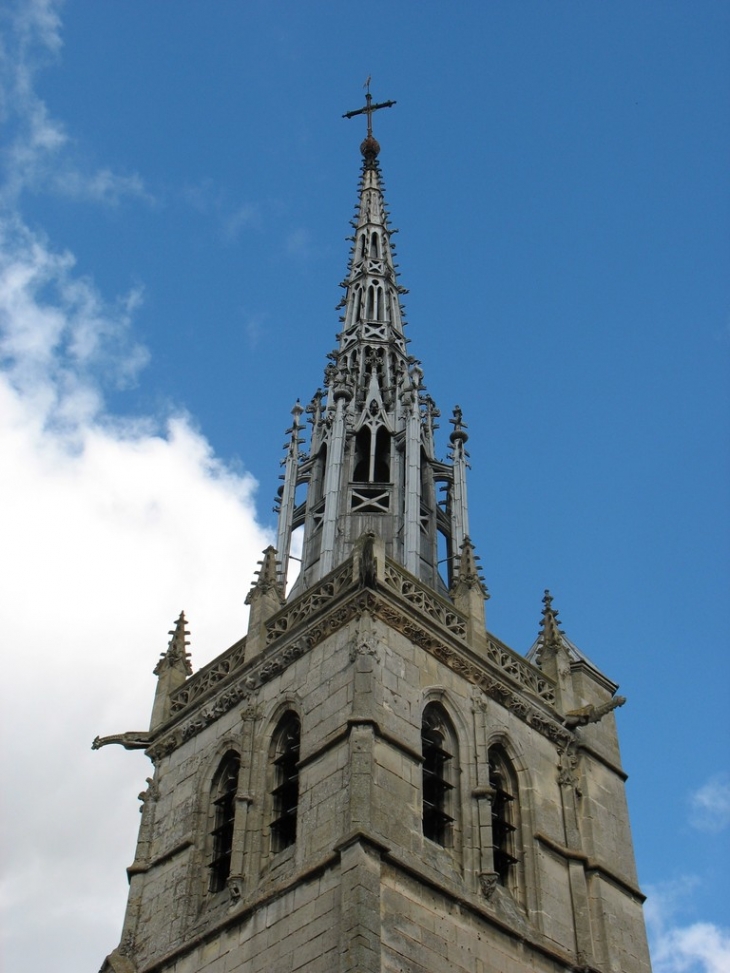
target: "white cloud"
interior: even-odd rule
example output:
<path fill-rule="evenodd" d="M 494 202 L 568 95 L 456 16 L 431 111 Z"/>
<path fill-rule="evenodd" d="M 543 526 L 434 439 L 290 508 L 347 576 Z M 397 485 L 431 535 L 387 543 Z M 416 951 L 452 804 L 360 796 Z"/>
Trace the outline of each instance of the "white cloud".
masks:
<path fill-rule="evenodd" d="M 720 832 L 730 825 L 730 773 L 719 773 L 714 775 L 690 797 L 691 809 L 691 823 L 700 830 L 716 833 Z"/>
<path fill-rule="evenodd" d="M 134 855 L 135 798 L 151 768 L 141 755 L 105 750 L 93 755 L 88 746 L 95 735 L 147 727 L 154 688 L 153 668 L 181 607 L 191 620 L 193 663 L 201 665 L 245 632 L 243 601 L 261 551 L 272 539 L 256 522 L 253 479 L 229 471 L 183 414 L 168 418 L 162 426 L 152 417 L 123 422 L 105 412 L 99 374 L 115 377 L 132 375 L 145 356 L 129 337 L 129 300 L 106 306 L 89 281 L 75 277 L 72 258 L 52 252 L 41 240 L 5 227 L 0 265 L 0 341 L 3 369 L 0 379 L 0 529 L 5 554 L 0 564 L 3 639 L 8 650 L 4 668 L 5 773 L 12 785 L 3 819 L 5 833 L 14 835 L 6 856 L 0 899 L 5 908 L 7 972 L 93 968 L 117 942 L 124 908 L 126 866 Z"/>
<path fill-rule="evenodd" d="M 5 833 L 14 835 L 6 858 L 0 897 L 5 906 L 7 971 L 93 968 L 115 944 L 123 914 L 124 867 L 132 858 L 136 795 L 150 769 L 138 754 L 89 751 L 93 735 L 146 727 L 154 689 L 153 668 L 178 611 L 184 607 L 191 622 L 193 663 L 202 664 L 245 632 L 243 601 L 261 550 L 271 539 L 256 522 L 253 479 L 230 472 L 184 416 L 171 416 L 162 428 L 152 417 L 125 423 L 104 412 L 102 391 L 93 376 L 117 362 L 123 374 L 144 358 L 128 336 L 128 304 L 106 307 L 89 282 L 74 277 L 71 258 L 53 253 L 26 233 L 22 242 L 7 232 L 0 270 L 0 342 L 4 368 L 0 380 L 0 530 L 4 551 L 0 569 L 3 638 L 8 650 L 4 669 L 5 771 L 13 784 L 3 819 Z"/>
<path fill-rule="evenodd" d="M 652 962 L 653 973 L 730 973 L 730 930 L 711 923 L 699 921 L 687 924 L 679 923 L 678 918 L 685 903 L 699 883 L 698 877 L 690 877 L 649 888 L 645 910 Z"/>
<path fill-rule="evenodd" d="M 0 49 L 0 103 L 4 128 L 4 148 L 0 156 L 3 167 L 2 201 L 12 205 L 25 190 L 44 190 L 74 198 L 115 205 L 124 197 L 130 196 L 152 201 L 139 174 L 118 175 L 107 167 L 95 170 L 76 159 L 77 150 L 64 125 L 50 115 L 47 105 L 37 94 L 34 84 L 37 73 L 60 56 L 62 45 L 59 0 L 14 0 L 3 14 L 5 30 Z"/>
<path fill-rule="evenodd" d="M 18 209 L 21 188 L 33 183 L 109 204 L 122 193 L 141 193 L 142 181 L 127 186 L 107 169 L 85 177 L 60 156 L 68 142 L 63 126 L 53 121 L 31 87 L 37 64 L 60 49 L 56 3 L 35 1 L 13 7 L 0 70 L 4 110 L 15 112 L 13 134 L 2 159 L 5 180 L 0 195 L 0 530 L 2 538 L 0 624 L 5 648 L 0 706 L 5 806 L 0 814 L 5 842 L 0 892 L 2 965 L 6 973 L 67 972 L 97 968 L 119 939 L 127 892 L 125 868 L 133 858 L 138 819 L 136 798 L 152 769 L 145 756 L 111 747 L 95 754 L 89 747 L 95 735 L 147 727 L 156 682 L 151 674 L 181 607 L 190 620 L 193 664 L 202 665 L 245 632 L 244 600 L 262 549 L 272 540 L 256 520 L 254 479 L 228 470 L 184 413 L 122 420 L 105 409 L 104 389 L 131 384 L 148 355 L 132 333 L 132 316 L 142 297 L 138 289 L 111 303 L 76 268 L 73 254 L 60 251 L 25 226 Z"/>

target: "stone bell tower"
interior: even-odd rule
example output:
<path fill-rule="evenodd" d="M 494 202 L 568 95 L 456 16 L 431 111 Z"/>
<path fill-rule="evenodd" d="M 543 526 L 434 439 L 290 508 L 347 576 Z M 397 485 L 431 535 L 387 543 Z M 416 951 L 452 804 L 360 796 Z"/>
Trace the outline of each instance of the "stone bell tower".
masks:
<path fill-rule="evenodd" d="M 422 365 L 407 351 L 402 308 L 372 120 L 375 106 L 368 91 L 364 113 L 368 124 L 337 346 L 329 355 L 323 382 L 307 406 L 295 405 L 278 499 L 278 547 L 266 550 L 247 600 L 250 610 L 248 633 L 201 670 L 191 670 L 186 619 L 181 613 L 155 671 L 158 681 L 149 729 L 95 740 L 145 749 L 155 769 L 143 798 L 142 816 L 121 940 L 102 965 L 102 973 L 463 973 L 650 972 L 614 716 L 617 687 L 565 635 L 546 591 L 538 638 L 525 658 L 486 630 L 484 589 L 468 528 L 464 421 L 458 406 L 453 410 L 448 457 L 439 460 L 435 437 L 438 409 L 425 389 Z M 303 531 L 302 570 L 285 596 L 293 530 Z"/>

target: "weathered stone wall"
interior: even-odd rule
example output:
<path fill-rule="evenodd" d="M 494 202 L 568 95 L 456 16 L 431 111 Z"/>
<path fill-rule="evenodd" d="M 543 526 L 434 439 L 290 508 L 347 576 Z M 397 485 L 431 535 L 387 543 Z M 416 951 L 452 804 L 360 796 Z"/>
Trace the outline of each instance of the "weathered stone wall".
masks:
<path fill-rule="evenodd" d="M 338 970 L 340 943 L 340 876 L 337 868 L 312 881 L 305 881 L 281 896 L 244 915 L 240 921 L 203 940 L 184 955 L 174 958 L 159 969 L 178 973 L 326 973 Z"/>
<path fill-rule="evenodd" d="M 382 970 L 386 973 L 433 973 L 443 971 L 451 973 L 523 973 L 527 970 L 537 973 L 555 973 L 566 969 L 567 964 L 533 949 L 438 892 L 391 870 L 384 870 L 382 892 Z"/>
<path fill-rule="evenodd" d="M 297 970 L 372 973 L 380 971 L 551 971 L 581 960 L 632 973 L 648 973 L 648 963 L 613 716 L 570 735 L 539 698 L 516 686 L 508 706 L 487 695 L 451 661 L 443 661 L 374 613 L 364 611 L 246 692 L 237 703 L 209 718 L 223 688 L 212 687 L 182 719 L 184 742 L 159 757 L 156 776 L 146 799 L 124 935 L 140 969 L 171 973 L 256 973 Z M 421 734 L 422 713 L 429 703 L 438 703 L 454 726 L 453 826 L 445 847 L 423 837 Z M 301 724 L 297 843 L 279 852 L 271 848 L 270 824 L 273 814 L 271 748 L 277 722 L 288 709 L 297 712 Z M 240 756 L 230 890 L 208 893 L 212 781 L 223 756 L 233 748 Z M 494 887 L 487 753 L 496 744 L 507 756 L 515 773 L 515 864 L 506 887 Z M 609 691 L 587 675 L 581 701 L 602 703 Z M 524 717 L 537 709 L 557 729 L 547 732 Z M 616 923 L 623 929 L 614 949 L 604 938 Z M 525 710 L 513 703 L 519 692 L 525 696 Z M 267 664 L 267 651 L 255 663 Z"/>

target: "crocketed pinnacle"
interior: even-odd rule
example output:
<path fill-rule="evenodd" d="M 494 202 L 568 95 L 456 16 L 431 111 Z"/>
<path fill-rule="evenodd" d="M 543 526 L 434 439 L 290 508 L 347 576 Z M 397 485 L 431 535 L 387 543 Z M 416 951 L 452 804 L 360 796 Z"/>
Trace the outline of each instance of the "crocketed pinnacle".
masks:
<path fill-rule="evenodd" d="M 478 590 L 485 600 L 489 598 L 489 596 L 478 567 L 478 560 L 472 540 L 467 536 L 462 545 L 456 573 L 455 587 L 461 586 Z"/>
<path fill-rule="evenodd" d="M 165 668 L 175 668 L 183 672 L 187 675 L 191 675 L 193 671 L 190 659 L 190 654 L 187 650 L 189 633 L 186 628 L 187 624 L 183 610 L 181 611 L 174 628 L 168 633 L 171 637 L 166 653 L 162 653 L 153 673 L 159 676 Z"/>
<path fill-rule="evenodd" d="M 542 645 L 557 648 L 561 643 L 561 636 L 564 636 L 564 632 L 559 628 L 558 619 L 558 611 L 552 607 L 553 598 L 548 589 L 544 591 L 541 629 L 539 633 L 542 639 Z"/>
<path fill-rule="evenodd" d="M 259 562 L 260 567 L 257 572 L 257 578 L 245 600 L 245 604 L 251 604 L 253 599 L 258 595 L 274 590 L 280 594 L 280 586 L 278 578 L 278 566 L 276 557 L 277 551 L 273 546 L 269 545 L 264 551 L 262 561 Z"/>

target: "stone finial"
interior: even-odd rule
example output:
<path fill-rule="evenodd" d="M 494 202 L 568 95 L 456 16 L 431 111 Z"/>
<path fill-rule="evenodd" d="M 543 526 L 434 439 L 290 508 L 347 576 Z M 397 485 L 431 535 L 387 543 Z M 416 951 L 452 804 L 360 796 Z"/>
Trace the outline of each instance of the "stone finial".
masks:
<path fill-rule="evenodd" d="M 162 654 L 154 670 L 158 678 L 150 726 L 150 733 L 166 721 L 170 714 L 170 700 L 172 695 L 186 680 L 193 672 L 189 654 L 187 650 L 189 633 L 184 613 L 181 611 L 174 628 L 169 633 L 171 638 L 166 652 Z"/>
<path fill-rule="evenodd" d="M 262 560 L 258 562 L 260 566 L 256 573 L 257 577 L 250 590 L 245 600 L 245 604 L 250 605 L 261 595 L 274 590 L 283 597 L 283 593 L 279 582 L 276 556 L 278 551 L 270 544 L 264 551 Z"/>
<path fill-rule="evenodd" d="M 193 670 L 190 660 L 190 654 L 186 649 L 190 643 L 187 638 L 190 634 L 186 627 L 187 623 L 185 618 L 184 611 L 181 611 L 174 628 L 168 633 L 171 637 L 166 653 L 162 653 L 153 673 L 158 676 L 167 668 L 174 668 L 183 672 L 186 677 L 192 674 Z"/>
<path fill-rule="evenodd" d="M 542 600 L 544 606 L 542 614 L 541 628 L 539 634 L 542 638 L 541 650 L 547 647 L 557 648 L 562 642 L 561 636 L 565 634 L 559 627 L 558 618 L 558 611 L 552 607 L 553 598 L 548 589 L 545 589 L 544 595 Z"/>
<path fill-rule="evenodd" d="M 264 649 L 266 636 L 266 623 L 285 603 L 284 589 L 281 581 L 276 549 L 270 545 L 264 550 L 257 577 L 244 601 L 250 608 L 246 647 L 246 659 L 249 660 Z"/>
<path fill-rule="evenodd" d="M 469 640 L 477 643 L 484 642 L 486 638 L 485 601 L 490 598 L 478 568 L 478 559 L 471 539 L 467 535 L 462 544 L 454 581 L 451 587 L 450 593 L 456 607 L 467 615 L 468 622 Z"/>
<path fill-rule="evenodd" d="M 486 601 L 489 596 L 477 563 L 479 559 L 475 552 L 474 546 L 471 540 L 467 535 L 462 545 L 455 578 L 454 589 L 458 585 L 464 585 L 470 589 L 477 589 Z"/>
<path fill-rule="evenodd" d="M 466 431 L 467 425 L 463 420 L 463 413 L 461 408 L 458 404 L 453 407 L 453 417 L 448 421 L 454 426 L 454 430 L 450 435 L 450 442 L 455 445 L 458 442 L 466 442 L 468 438 Z"/>
<path fill-rule="evenodd" d="M 571 672 L 571 658 L 569 645 L 560 626 L 558 612 L 553 606 L 553 598 L 549 590 L 545 589 L 543 600 L 543 610 L 535 657 L 535 661 L 547 676 L 554 680 L 556 685 L 556 708 L 563 712 L 572 708 L 574 704 L 574 690 Z"/>

